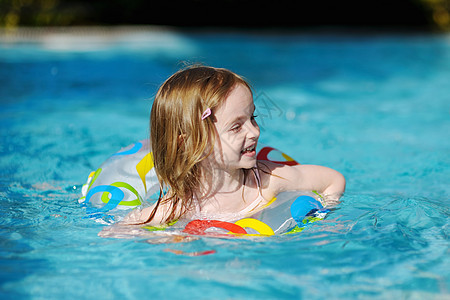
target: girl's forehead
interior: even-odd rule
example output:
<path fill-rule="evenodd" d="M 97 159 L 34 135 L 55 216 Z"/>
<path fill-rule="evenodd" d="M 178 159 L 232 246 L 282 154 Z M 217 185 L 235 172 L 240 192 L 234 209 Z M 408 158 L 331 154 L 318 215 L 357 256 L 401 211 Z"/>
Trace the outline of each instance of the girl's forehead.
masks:
<path fill-rule="evenodd" d="M 225 100 L 217 109 L 214 115 L 219 118 L 233 118 L 247 115 L 252 114 L 254 110 L 254 106 L 252 94 L 248 88 L 240 84 L 234 87 Z"/>

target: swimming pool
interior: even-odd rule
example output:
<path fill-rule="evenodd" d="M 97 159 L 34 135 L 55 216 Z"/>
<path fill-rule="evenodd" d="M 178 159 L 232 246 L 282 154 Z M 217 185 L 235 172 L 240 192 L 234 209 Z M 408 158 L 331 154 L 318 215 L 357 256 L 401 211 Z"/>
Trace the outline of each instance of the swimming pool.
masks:
<path fill-rule="evenodd" d="M 450 112 L 450 35 L 394 34 L 336 34 L 324 33 L 186 32 L 145 28 L 135 30 L 67 33 L 63 31 L 21 32 L 13 36 L 2 35 L 0 40 L 1 166 L 0 192 L 1 226 L 0 299 L 97 299 L 101 298 L 132 299 L 198 298 L 203 299 L 344 299 L 368 298 L 387 299 L 441 299 L 449 296 Z M 96 236 L 103 226 L 86 217 L 77 200 L 88 174 L 110 155 L 122 147 L 148 136 L 148 116 L 153 94 L 164 79 L 180 67 L 179 61 L 199 62 L 228 68 L 244 76 L 253 84 L 263 143 L 277 147 L 301 162 L 327 165 L 342 172 L 347 177 L 347 190 L 342 203 L 323 221 L 314 223 L 300 234 L 252 240 L 203 238 L 189 243 L 171 244 L 150 244 L 144 239 L 106 239 Z M 216 254 L 193 257 L 166 252 L 168 248 L 188 252 L 215 250 Z"/>

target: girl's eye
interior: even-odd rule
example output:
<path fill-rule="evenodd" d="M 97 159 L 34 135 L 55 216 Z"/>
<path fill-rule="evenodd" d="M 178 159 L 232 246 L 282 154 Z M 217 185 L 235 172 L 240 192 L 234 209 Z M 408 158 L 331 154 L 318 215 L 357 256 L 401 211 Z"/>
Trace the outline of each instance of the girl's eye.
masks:
<path fill-rule="evenodd" d="M 240 131 L 242 126 L 238 124 L 238 125 L 233 126 L 230 130 L 233 132 L 235 132 L 235 133 Z"/>

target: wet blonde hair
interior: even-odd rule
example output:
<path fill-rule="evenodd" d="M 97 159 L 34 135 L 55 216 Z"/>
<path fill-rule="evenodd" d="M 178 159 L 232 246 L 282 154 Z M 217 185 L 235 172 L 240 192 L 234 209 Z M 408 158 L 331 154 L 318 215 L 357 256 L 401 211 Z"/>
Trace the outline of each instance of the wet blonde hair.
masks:
<path fill-rule="evenodd" d="M 186 213 L 191 206 L 195 190 L 199 188 L 201 175 L 200 162 L 212 153 L 216 136 L 216 130 L 214 124 L 214 112 L 225 100 L 227 96 L 238 83 L 245 86 L 251 91 L 249 84 L 240 76 L 226 69 L 203 66 L 192 66 L 181 70 L 171 76 L 162 84 L 157 93 L 151 110 L 150 123 L 150 132 L 155 171 L 160 183 L 160 193 L 159 200 L 146 223 L 151 221 L 154 217 L 158 208 L 162 204 L 170 203 L 171 211 L 167 216 L 165 222 L 170 222 Z M 202 121 L 202 113 L 209 107 L 212 111 L 212 115 Z M 165 189 L 169 190 L 167 196 L 163 198 L 163 193 Z"/>

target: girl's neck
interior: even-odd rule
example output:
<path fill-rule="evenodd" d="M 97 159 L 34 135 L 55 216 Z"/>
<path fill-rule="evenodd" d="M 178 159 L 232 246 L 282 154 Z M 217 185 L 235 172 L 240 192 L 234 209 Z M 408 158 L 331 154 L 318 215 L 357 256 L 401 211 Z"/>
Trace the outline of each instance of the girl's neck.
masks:
<path fill-rule="evenodd" d="M 245 174 L 243 169 L 237 169 L 232 171 L 213 168 L 209 169 L 204 169 L 202 176 L 202 186 L 200 191 L 199 191 L 202 198 L 207 198 L 212 197 L 218 194 L 228 194 L 233 193 L 241 189 L 244 179 Z"/>

